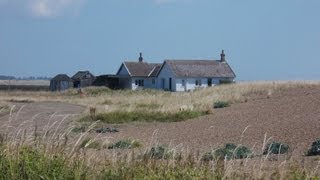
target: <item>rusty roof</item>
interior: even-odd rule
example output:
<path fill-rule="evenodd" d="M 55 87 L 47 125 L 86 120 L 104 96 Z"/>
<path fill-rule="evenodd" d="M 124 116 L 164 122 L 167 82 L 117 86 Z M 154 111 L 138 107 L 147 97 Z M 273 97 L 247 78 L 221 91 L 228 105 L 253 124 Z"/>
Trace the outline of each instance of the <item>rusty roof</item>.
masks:
<path fill-rule="evenodd" d="M 164 64 L 167 63 L 177 78 L 178 77 L 226 77 L 235 78 L 236 76 L 235 74 L 227 62 L 222 62 L 219 60 L 165 60 Z"/>

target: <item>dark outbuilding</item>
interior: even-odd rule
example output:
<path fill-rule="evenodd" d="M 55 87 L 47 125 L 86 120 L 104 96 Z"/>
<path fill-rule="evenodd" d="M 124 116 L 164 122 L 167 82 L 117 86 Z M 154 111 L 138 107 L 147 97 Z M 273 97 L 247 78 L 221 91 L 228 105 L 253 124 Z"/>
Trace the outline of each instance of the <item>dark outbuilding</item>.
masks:
<path fill-rule="evenodd" d="M 64 74 L 58 74 L 58 75 L 51 79 L 50 82 L 50 90 L 53 91 L 63 91 L 73 87 L 73 81 L 68 75 Z"/>
<path fill-rule="evenodd" d="M 80 71 L 76 73 L 71 79 L 72 79 L 74 83 L 74 87 L 77 88 L 81 88 L 91 86 L 93 82 L 94 82 L 96 78 L 93 74 L 88 71 Z"/>

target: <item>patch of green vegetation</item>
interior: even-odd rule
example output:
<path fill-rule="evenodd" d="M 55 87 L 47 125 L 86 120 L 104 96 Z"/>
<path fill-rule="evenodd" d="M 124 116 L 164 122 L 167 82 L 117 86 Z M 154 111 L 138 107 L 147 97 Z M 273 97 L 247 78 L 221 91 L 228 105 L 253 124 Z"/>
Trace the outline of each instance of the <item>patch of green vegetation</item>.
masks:
<path fill-rule="evenodd" d="M 159 159 L 168 159 L 173 158 L 173 150 L 168 148 L 167 146 L 163 145 L 158 145 L 154 147 L 153 147 L 144 154 L 144 158 Z"/>
<path fill-rule="evenodd" d="M 104 113 L 98 114 L 96 115 L 94 120 L 100 120 L 101 122 L 118 124 L 123 123 L 142 121 L 143 122 L 177 122 L 186 120 L 198 117 L 206 114 L 204 113 L 206 112 L 192 111 L 181 111 L 174 113 L 154 112 L 150 112 L 144 111 L 146 112 L 137 111 L 129 112 L 121 111 L 117 111 L 115 112 Z M 89 115 L 81 119 L 83 121 L 92 121 L 92 119 Z"/>
<path fill-rule="evenodd" d="M 95 132 L 98 133 L 115 133 L 120 131 L 116 128 L 112 127 L 103 127 L 95 129 Z"/>
<path fill-rule="evenodd" d="M 109 89 L 111 88 L 103 87 L 88 87 L 90 88 L 85 88 L 83 91 L 89 96 L 99 96 L 105 94 L 109 94 L 113 93 L 113 90 Z"/>
<path fill-rule="evenodd" d="M 115 143 L 109 145 L 108 148 L 109 149 L 131 149 L 141 147 L 142 145 L 139 141 L 127 139 L 123 140 L 121 140 Z"/>
<path fill-rule="evenodd" d="M 29 179 L 80 179 L 80 177 L 86 177 L 87 175 L 86 169 L 83 161 L 79 161 L 75 164 L 69 163 L 67 158 L 62 155 L 47 156 L 38 150 L 31 148 L 21 147 L 15 152 L 6 153 L 5 149 L 0 148 L 0 179 L 14 179 L 18 180 Z"/>
<path fill-rule="evenodd" d="M 264 155 L 269 154 L 283 154 L 288 153 L 290 148 L 289 149 L 289 145 L 283 143 L 277 142 L 273 142 L 268 144 L 267 145 L 265 148 L 263 153 Z"/>
<path fill-rule="evenodd" d="M 315 141 L 314 141 L 311 146 L 311 147 L 308 151 L 306 155 L 309 156 L 311 156 L 320 155 L 320 139 L 319 139 Z"/>
<path fill-rule="evenodd" d="M 216 102 L 215 102 L 213 107 L 216 108 L 222 108 L 229 107 L 230 106 L 230 102 L 224 101 L 218 101 Z"/>
<path fill-rule="evenodd" d="M 87 138 L 85 139 L 84 139 L 80 145 L 80 148 L 84 148 L 95 149 L 99 149 L 101 148 L 101 144 L 99 142 L 95 141 L 91 140 L 93 139 Z"/>
<path fill-rule="evenodd" d="M 82 133 L 86 132 L 87 128 L 87 126 L 83 125 L 79 126 L 77 126 L 72 129 L 72 132 L 77 133 Z"/>
<path fill-rule="evenodd" d="M 139 103 L 141 104 L 137 104 L 136 107 L 142 109 L 156 109 L 161 107 L 161 105 L 154 103 L 146 104 L 148 103 Z"/>
<path fill-rule="evenodd" d="M 107 105 L 112 105 L 113 104 L 112 100 L 108 99 L 106 99 L 100 104 Z"/>
<path fill-rule="evenodd" d="M 238 146 L 234 144 L 226 144 L 225 147 L 219 148 L 211 152 L 209 152 L 203 155 L 202 160 L 205 161 L 209 161 L 221 159 L 225 159 L 225 158 L 229 160 L 232 159 L 240 159 L 252 157 L 252 152 L 248 147 L 244 146 Z"/>

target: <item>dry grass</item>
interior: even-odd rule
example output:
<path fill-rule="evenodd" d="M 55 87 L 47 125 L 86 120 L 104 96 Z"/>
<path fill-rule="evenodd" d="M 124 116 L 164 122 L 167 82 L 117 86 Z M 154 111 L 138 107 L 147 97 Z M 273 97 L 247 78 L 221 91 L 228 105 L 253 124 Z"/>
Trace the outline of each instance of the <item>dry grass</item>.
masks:
<path fill-rule="evenodd" d="M 227 101 L 232 103 L 243 102 L 247 101 L 247 95 L 258 94 L 256 95 L 270 96 L 275 92 L 290 88 L 306 86 L 314 86 L 320 84 L 318 81 L 310 81 L 282 82 L 280 81 L 272 82 L 265 81 L 267 82 L 251 82 L 232 84 L 197 90 L 193 92 L 178 92 L 174 93 L 154 90 L 147 90 L 137 91 L 123 90 L 113 91 L 106 88 L 98 87 L 92 87 L 84 89 L 84 94 L 78 94 L 76 90 L 73 89 L 62 93 L 56 92 L 43 92 L 5 91 L 0 91 L 0 101 L 5 101 L 14 100 L 19 101 L 23 100 L 38 101 L 57 101 L 83 105 L 87 107 L 94 107 L 97 109 L 97 113 L 102 113 L 118 111 L 148 111 L 175 112 L 183 110 L 208 111 L 207 110 L 212 108 L 215 101 Z"/>
<path fill-rule="evenodd" d="M 22 126 L 11 132 L 3 132 L 2 140 L 0 143 L 0 151 L 2 160 L 0 176 L 5 179 L 32 179 L 42 177 L 45 179 L 128 179 L 136 178 L 159 179 L 224 179 L 302 179 L 319 178 L 318 158 L 311 159 L 311 167 L 307 163 L 308 159 L 303 163 L 297 161 L 289 156 L 279 156 L 272 158 L 268 155 L 263 156 L 260 151 L 255 154 L 259 154 L 253 158 L 247 158 L 239 160 L 235 159 L 222 159 L 205 162 L 201 161 L 202 155 L 197 152 L 191 152 L 180 147 L 167 146 L 170 153 L 170 158 L 154 159 L 144 155 L 153 147 L 160 146 L 151 142 L 139 149 L 132 149 L 128 151 L 119 150 L 97 149 L 92 149 L 89 142 L 83 143 L 89 136 L 89 131 L 73 136 L 70 132 L 71 127 L 65 127 L 58 130 L 49 131 L 49 129 L 41 134 L 37 132 L 37 127 L 31 126 Z M 106 137 L 102 138 L 97 136 L 90 139 L 94 142 L 98 142 L 102 145 L 109 141 Z M 268 144 L 268 139 L 264 138 L 264 144 Z"/>

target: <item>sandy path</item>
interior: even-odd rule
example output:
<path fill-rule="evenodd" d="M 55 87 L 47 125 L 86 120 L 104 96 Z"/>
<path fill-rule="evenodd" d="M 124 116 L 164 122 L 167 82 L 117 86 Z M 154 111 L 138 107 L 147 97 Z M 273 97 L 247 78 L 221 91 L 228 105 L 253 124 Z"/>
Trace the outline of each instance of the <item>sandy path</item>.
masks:
<path fill-rule="evenodd" d="M 36 126 L 38 132 L 42 131 L 44 128 L 49 127 L 53 129 L 59 126 L 59 128 L 64 128 L 70 121 L 70 120 L 84 111 L 84 107 L 65 103 L 53 102 L 38 102 L 34 103 L 17 103 L 13 104 L 15 107 L 15 112 L 11 115 L 7 115 L 0 117 L 0 122 L 1 126 L 0 131 L 3 133 L 7 132 L 8 133 L 16 133 L 22 129 L 29 129 L 27 130 L 34 129 Z"/>

